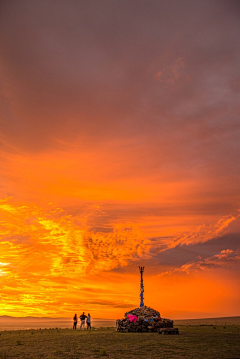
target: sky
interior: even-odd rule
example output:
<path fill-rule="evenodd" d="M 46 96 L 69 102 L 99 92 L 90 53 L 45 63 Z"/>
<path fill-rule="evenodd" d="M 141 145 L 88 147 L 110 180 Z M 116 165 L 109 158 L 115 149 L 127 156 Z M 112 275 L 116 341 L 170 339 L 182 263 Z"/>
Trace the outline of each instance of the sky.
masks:
<path fill-rule="evenodd" d="M 144 304 L 158 310 L 162 317 L 174 319 L 232 316 L 240 316 L 240 213 L 239 168 L 240 60 L 240 5 L 238 0 L 149 0 L 41 0 L 2 0 L 0 6 L 0 204 L 0 315 L 51 317 L 72 317 L 74 313 L 89 312 L 96 318 L 122 318 L 125 312 L 139 306 L 140 282 L 139 266 L 144 266 Z"/>

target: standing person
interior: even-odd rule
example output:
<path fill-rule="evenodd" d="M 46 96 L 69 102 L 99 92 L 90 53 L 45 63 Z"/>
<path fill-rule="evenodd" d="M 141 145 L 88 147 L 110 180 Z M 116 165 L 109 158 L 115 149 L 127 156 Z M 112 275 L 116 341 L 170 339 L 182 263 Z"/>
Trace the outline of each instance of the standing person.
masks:
<path fill-rule="evenodd" d="M 75 314 L 73 318 L 73 329 L 75 329 L 76 330 L 78 318 L 77 320 L 77 314 Z"/>
<path fill-rule="evenodd" d="M 83 314 L 79 317 L 81 322 L 79 329 L 80 331 L 83 326 L 83 331 L 85 327 L 85 320 L 87 317 L 83 311 Z"/>
<path fill-rule="evenodd" d="M 87 330 L 90 329 L 91 331 L 91 317 L 89 313 L 88 312 L 87 321 Z"/>

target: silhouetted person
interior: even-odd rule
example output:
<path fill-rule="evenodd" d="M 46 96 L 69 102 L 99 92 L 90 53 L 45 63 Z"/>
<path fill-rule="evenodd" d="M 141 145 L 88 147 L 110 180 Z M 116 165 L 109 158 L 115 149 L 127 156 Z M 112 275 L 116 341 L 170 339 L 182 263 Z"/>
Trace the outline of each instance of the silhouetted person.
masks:
<path fill-rule="evenodd" d="M 75 314 L 73 318 L 73 329 L 77 330 L 76 329 L 78 320 L 77 318 L 77 314 Z"/>
<path fill-rule="evenodd" d="M 87 321 L 87 330 L 90 329 L 91 331 L 91 317 L 89 313 L 88 314 L 87 319 L 86 323 Z"/>
<path fill-rule="evenodd" d="M 81 322 L 79 329 L 80 331 L 83 326 L 83 330 L 85 327 L 85 320 L 87 317 L 83 311 L 83 314 L 79 317 Z"/>

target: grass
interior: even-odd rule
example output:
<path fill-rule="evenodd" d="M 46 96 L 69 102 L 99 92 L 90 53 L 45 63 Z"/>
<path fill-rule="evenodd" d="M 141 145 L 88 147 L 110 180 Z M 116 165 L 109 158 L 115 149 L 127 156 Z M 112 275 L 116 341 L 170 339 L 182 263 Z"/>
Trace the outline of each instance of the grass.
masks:
<path fill-rule="evenodd" d="M 101 328 L 100 330 L 84 331 L 75 331 L 68 329 L 46 329 L 38 330 L 6 331 L 1 332 L 0 339 L 0 359 L 57 359 L 68 358 L 72 359 L 83 358 L 101 358 L 118 359 L 122 358 L 135 359 L 139 358 L 150 359 L 158 358 L 165 359 L 177 359 L 181 358 L 202 359 L 240 359 L 240 325 L 215 326 L 209 325 L 199 326 L 178 326 L 180 335 L 160 335 L 156 333 L 118 333 L 112 328 Z"/>

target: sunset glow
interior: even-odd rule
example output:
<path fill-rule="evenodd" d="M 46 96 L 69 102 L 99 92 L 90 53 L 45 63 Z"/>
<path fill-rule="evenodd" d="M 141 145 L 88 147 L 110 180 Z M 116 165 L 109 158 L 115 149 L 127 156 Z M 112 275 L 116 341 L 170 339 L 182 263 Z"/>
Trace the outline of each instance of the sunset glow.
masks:
<path fill-rule="evenodd" d="M 0 127 L 0 315 L 52 317 L 69 317 L 84 310 L 96 318 L 120 318 L 127 310 L 139 306 L 139 265 L 144 266 L 145 304 L 159 310 L 162 316 L 174 319 L 228 316 L 240 315 L 240 270 L 239 137 L 239 96 L 240 82 L 239 59 L 239 7 L 235 1 L 209 2 L 176 1 L 139 1 L 98 2 L 50 1 L 32 2 L 24 0 L 17 2 L 3 2 L 1 6 L 0 39 L 1 46 L 0 65 L 1 87 L 0 106 L 1 110 Z"/>

